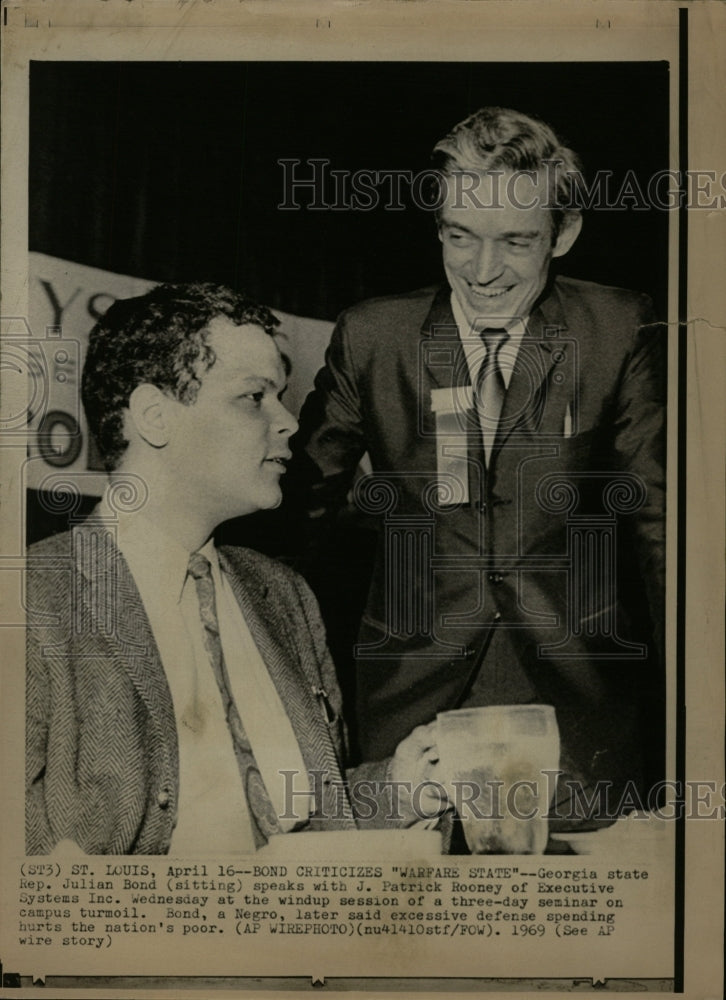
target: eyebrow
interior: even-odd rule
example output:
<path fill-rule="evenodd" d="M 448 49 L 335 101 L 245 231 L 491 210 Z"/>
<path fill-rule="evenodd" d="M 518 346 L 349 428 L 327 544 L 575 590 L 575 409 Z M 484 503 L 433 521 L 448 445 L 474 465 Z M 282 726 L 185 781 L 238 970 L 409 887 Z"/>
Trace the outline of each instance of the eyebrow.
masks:
<path fill-rule="evenodd" d="M 238 388 L 245 388 L 249 386 L 263 385 L 272 389 L 279 393 L 286 390 L 288 384 L 286 379 L 283 379 L 282 383 L 278 383 L 277 381 L 261 375 L 249 375 L 241 379 L 237 384 Z"/>
<path fill-rule="evenodd" d="M 513 230 L 515 231 L 509 231 L 499 235 L 503 238 L 534 238 L 542 234 L 542 230 L 529 230 L 519 231 Z"/>
<path fill-rule="evenodd" d="M 523 230 L 521 231 L 513 230 L 498 234 L 496 238 L 500 239 L 523 238 L 527 238 L 531 239 L 543 235 L 542 230 L 536 229 L 532 230 Z M 446 220 L 442 220 L 442 227 L 449 229 L 457 229 L 467 233 L 478 238 L 478 234 L 465 225 L 459 223 Z"/>

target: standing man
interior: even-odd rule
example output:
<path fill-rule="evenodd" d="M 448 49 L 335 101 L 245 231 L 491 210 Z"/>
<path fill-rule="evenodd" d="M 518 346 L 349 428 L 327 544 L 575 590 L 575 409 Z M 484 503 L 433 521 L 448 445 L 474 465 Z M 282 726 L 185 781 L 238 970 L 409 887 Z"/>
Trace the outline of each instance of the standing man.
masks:
<path fill-rule="evenodd" d="M 220 285 L 160 285 L 141 297 L 117 301 L 92 331 L 82 381 L 84 409 L 110 477 L 106 494 L 92 516 L 68 532 L 36 544 L 28 552 L 26 743 L 26 853 L 44 854 L 69 841 L 88 854 L 244 854 L 263 846 L 271 835 L 306 829 L 354 829 L 360 820 L 381 828 L 430 814 L 426 793 L 407 800 L 407 790 L 390 804 L 391 783 L 427 778 L 433 752 L 425 729 L 405 740 L 391 761 L 350 772 L 350 796 L 343 781 L 346 748 L 339 694 L 317 606 L 306 584 L 290 570 L 250 550 L 215 547 L 212 532 L 226 519 L 277 506 L 295 420 L 280 401 L 286 384 L 281 357 L 271 334 L 278 322 L 267 309 Z"/>
<path fill-rule="evenodd" d="M 293 445 L 309 489 L 310 524 L 319 530 L 344 502 L 361 457 L 368 452 L 374 473 L 355 488 L 359 508 L 378 515 L 380 531 L 373 577 L 356 647 L 357 725 L 363 757 L 384 757 L 408 729 L 455 707 L 518 703 L 555 705 L 562 743 L 561 803 L 575 799 L 592 815 L 625 807 L 622 792 L 645 796 L 650 781 L 660 775 L 663 741 L 662 637 L 664 573 L 664 336 L 644 295 L 554 275 L 553 263 L 568 254 L 583 224 L 573 198 L 579 162 L 545 123 L 509 109 L 483 108 L 462 122 L 434 148 L 433 164 L 441 177 L 437 219 L 447 285 L 361 303 L 341 315 Z"/>

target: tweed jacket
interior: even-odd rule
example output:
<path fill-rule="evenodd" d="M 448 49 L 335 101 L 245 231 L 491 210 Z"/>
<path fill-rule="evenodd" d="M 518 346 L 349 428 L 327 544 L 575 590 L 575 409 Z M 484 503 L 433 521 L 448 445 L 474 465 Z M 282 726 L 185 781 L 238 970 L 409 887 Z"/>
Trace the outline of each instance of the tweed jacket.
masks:
<path fill-rule="evenodd" d="M 107 529 L 92 517 L 71 531 L 42 541 L 29 549 L 27 581 L 26 801 L 26 853 L 47 854 L 60 840 L 71 839 L 89 854 L 155 854 L 168 852 L 176 819 L 179 789 L 178 744 L 171 694 L 146 613 L 128 566 Z M 356 819 L 344 785 L 345 733 L 340 714 L 340 698 L 315 599 L 302 579 L 286 567 L 248 549 L 220 548 L 220 560 L 289 717 L 317 797 L 311 829 L 355 829 Z M 361 773 L 367 779 L 383 776 L 380 764 Z M 374 817 L 369 825 L 387 825 Z"/>
<path fill-rule="evenodd" d="M 485 466 L 481 437 L 471 421 L 458 445 L 466 459 L 468 495 L 464 501 L 446 497 L 449 480 L 439 478 L 433 391 L 466 386 L 471 380 L 451 308 L 449 287 L 366 301 L 343 313 L 334 330 L 324 366 L 301 413 L 291 497 L 306 492 L 311 511 L 308 561 L 329 516 L 343 505 L 362 454 L 369 454 L 374 478 L 356 484 L 357 506 L 377 523 L 378 549 L 356 649 L 357 719 L 363 756 L 370 759 L 388 754 L 403 732 L 457 706 L 535 702 L 555 705 L 561 735 L 563 768 L 587 787 L 600 780 L 641 785 L 648 773 L 658 774 L 663 747 L 663 674 L 658 645 L 663 626 L 665 445 L 665 337 L 646 295 L 559 277 L 545 289 L 528 322 L 506 395 L 489 464 Z"/>

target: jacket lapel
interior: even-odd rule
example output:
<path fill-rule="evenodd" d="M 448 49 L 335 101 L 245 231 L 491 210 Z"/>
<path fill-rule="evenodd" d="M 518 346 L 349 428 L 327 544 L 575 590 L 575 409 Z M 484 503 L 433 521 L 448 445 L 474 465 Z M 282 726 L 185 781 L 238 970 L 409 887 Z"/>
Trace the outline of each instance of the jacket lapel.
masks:
<path fill-rule="evenodd" d="M 422 338 L 423 364 L 430 377 L 433 388 L 446 388 L 456 385 L 468 385 L 470 381 L 468 368 L 457 325 L 452 312 L 450 301 L 451 292 L 448 286 L 442 286 L 436 291 L 430 310 L 420 330 Z"/>
<path fill-rule="evenodd" d="M 300 714 L 298 705 L 302 691 L 306 696 L 308 687 L 297 667 L 296 660 L 281 642 L 281 636 L 288 637 L 285 625 L 275 607 L 268 599 L 268 587 L 252 572 L 242 579 L 222 550 L 218 550 L 219 559 L 238 602 L 256 645 L 264 661 L 297 735 L 297 729 L 294 719 Z"/>
<path fill-rule="evenodd" d="M 555 288 L 551 286 L 549 293 L 534 310 L 527 323 L 526 331 L 521 343 L 508 389 L 505 396 L 492 455 L 492 461 L 513 433 L 535 436 L 541 430 L 554 369 L 566 367 L 568 344 L 560 335 L 568 329 L 559 297 Z"/>
<path fill-rule="evenodd" d="M 73 557 L 82 584 L 80 593 L 76 595 L 76 615 L 88 618 L 83 631 L 98 638 L 105 646 L 112 661 L 129 676 L 157 730 L 158 748 L 176 747 L 176 725 L 170 690 L 157 647 L 140 595 L 127 564 L 116 544 L 107 524 L 91 517 L 73 531 Z M 179 765 L 169 761 L 175 771 Z M 83 623 L 77 619 L 76 628 Z"/>
<path fill-rule="evenodd" d="M 308 772 L 325 770 L 333 782 L 341 780 L 340 763 L 335 755 L 331 738 L 314 690 L 316 678 L 308 677 L 302 666 L 295 637 L 290 634 L 288 623 L 274 602 L 268 599 L 269 588 L 255 571 L 251 571 L 242 578 L 223 550 L 218 549 L 219 558 L 258 649 L 264 661 L 290 722 Z M 327 816 L 335 806 L 335 800 L 328 795 L 324 800 L 324 811 Z M 329 782 L 324 784 L 326 788 L 331 787 Z"/>

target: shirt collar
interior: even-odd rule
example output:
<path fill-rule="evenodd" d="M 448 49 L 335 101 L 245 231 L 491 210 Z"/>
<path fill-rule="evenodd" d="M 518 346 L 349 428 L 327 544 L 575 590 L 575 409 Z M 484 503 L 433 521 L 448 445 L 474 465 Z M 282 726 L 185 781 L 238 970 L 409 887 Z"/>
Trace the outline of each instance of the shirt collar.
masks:
<path fill-rule="evenodd" d="M 473 331 L 453 290 L 451 296 L 451 308 L 458 330 L 459 335 L 473 380 L 476 372 L 483 361 L 482 341 L 479 333 Z M 499 351 L 497 355 L 506 386 L 508 387 L 522 340 L 526 332 L 526 321 L 528 317 L 524 319 L 518 319 L 507 328 L 508 338 Z"/>
<path fill-rule="evenodd" d="M 454 291 L 452 289 L 450 299 L 452 312 L 462 340 L 474 336 L 478 337 L 480 331 L 474 330 L 466 317 L 463 309 Z M 519 318 L 512 322 L 502 328 L 507 330 L 510 340 L 519 342 L 524 334 L 526 327 L 526 323 L 529 318 L 528 317 Z"/>
<path fill-rule="evenodd" d="M 218 553 L 212 536 L 198 551 L 207 558 L 210 564 L 213 580 L 216 588 L 220 586 L 222 578 L 221 573 L 221 564 L 218 557 Z"/>

